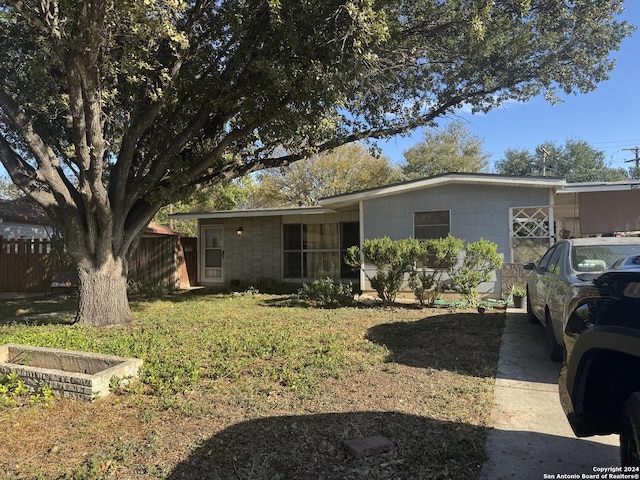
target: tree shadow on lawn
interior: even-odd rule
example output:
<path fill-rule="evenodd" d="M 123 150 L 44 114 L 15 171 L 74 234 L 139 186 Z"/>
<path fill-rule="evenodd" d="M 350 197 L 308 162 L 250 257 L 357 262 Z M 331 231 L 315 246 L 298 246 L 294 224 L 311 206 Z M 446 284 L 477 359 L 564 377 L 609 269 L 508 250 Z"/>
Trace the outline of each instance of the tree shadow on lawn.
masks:
<path fill-rule="evenodd" d="M 385 361 L 414 367 L 453 371 L 477 377 L 492 377 L 496 375 L 501 337 L 505 322 L 505 311 L 483 313 L 455 312 L 426 317 L 418 321 L 398 322 L 376 325 L 369 330 L 366 338 L 370 341 L 386 347 L 390 352 Z"/>
<path fill-rule="evenodd" d="M 381 478 L 402 479 L 439 478 L 470 479 L 477 478 L 485 455 L 484 448 L 488 428 L 394 412 L 354 412 L 300 416 L 269 417 L 235 424 L 203 442 L 186 460 L 178 465 L 167 478 L 171 480 L 186 479 L 268 479 L 307 480 L 312 479 L 335 480 Z M 356 459 L 342 448 L 345 440 L 381 435 L 392 441 L 394 448 L 392 452 L 360 459 Z"/>
<path fill-rule="evenodd" d="M 76 318 L 76 312 L 66 311 L 68 312 L 55 312 L 47 314 L 34 314 L 14 317 L 0 318 L 0 325 L 10 325 L 33 326 L 62 325 L 74 325 Z"/>
<path fill-rule="evenodd" d="M 430 479 L 477 480 L 485 469 L 486 478 L 505 478 L 524 474 L 524 478 L 543 478 L 544 473 L 554 473 L 558 470 L 569 474 L 592 473 L 594 466 L 617 465 L 617 448 L 583 439 L 519 430 L 500 430 L 396 412 L 366 412 L 357 412 L 263 418 L 235 424 L 199 444 L 184 461 L 178 464 L 166 478 L 170 480 L 347 480 L 380 479 L 423 480 Z M 343 449 L 343 441 L 381 435 L 393 442 L 393 450 L 389 453 L 356 459 Z"/>

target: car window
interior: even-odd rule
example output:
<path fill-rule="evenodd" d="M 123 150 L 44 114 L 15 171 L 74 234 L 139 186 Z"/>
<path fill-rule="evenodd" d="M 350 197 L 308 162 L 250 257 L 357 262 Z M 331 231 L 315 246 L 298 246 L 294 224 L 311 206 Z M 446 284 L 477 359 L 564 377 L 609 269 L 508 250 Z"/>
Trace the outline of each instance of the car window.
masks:
<path fill-rule="evenodd" d="M 545 270 L 553 254 L 557 249 L 557 246 L 553 246 L 546 252 L 540 260 L 538 264 L 538 268 L 542 270 Z"/>
<path fill-rule="evenodd" d="M 610 245 L 597 245 L 579 246 L 574 248 L 571 254 L 571 265 L 574 270 L 584 272 L 595 272 L 604 270 L 612 267 L 616 262 L 629 256 L 640 254 L 640 242 L 636 244 Z"/>
<path fill-rule="evenodd" d="M 546 268 L 546 272 L 547 271 L 554 274 L 559 274 L 561 270 L 561 259 L 563 258 L 564 246 L 560 244 L 555 250 L 552 255 Z"/>

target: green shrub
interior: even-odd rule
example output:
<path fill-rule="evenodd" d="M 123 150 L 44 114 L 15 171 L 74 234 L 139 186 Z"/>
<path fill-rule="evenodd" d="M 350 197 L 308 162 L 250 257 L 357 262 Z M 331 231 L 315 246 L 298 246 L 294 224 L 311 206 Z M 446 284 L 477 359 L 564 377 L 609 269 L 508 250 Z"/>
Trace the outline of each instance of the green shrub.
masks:
<path fill-rule="evenodd" d="M 31 389 L 26 384 L 16 373 L 10 373 L 6 375 L 0 375 L 0 407 L 6 407 L 11 408 L 30 403 L 43 403 L 49 405 L 53 399 L 53 393 L 50 387 L 45 384 L 40 385 L 38 389 Z"/>
<path fill-rule="evenodd" d="M 488 281 L 492 272 L 502 267 L 503 260 L 497 251 L 497 246 L 495 243 L 482 239 L 481 240 L 467 244 L 465 256 L 462 265 L 451 273 L 451 279 L 454 290 L 462 294 L 465 299 L 472 304 L 477 303 L 478 293 L 477 287 L 482 283 Z"/>
<path fill-rule="evenodd" d="M 459 254 L 463 247 L 463 241 L 450 235 L 443 239 L 433 239 L 419 242 L 417 249 L 417 257 L 416 268 L 410 274 L 408 283 L 421 307 L 433 304 L 445 289 L 442 278 L 445 273 L 450 273 L 457 263 Z"/>
<path fill-rule="evenodd" d="M 410 238 L 394 241 L 387 237 L 368 239 L 363 242 L 362 249 L 355 247 L 348 248 L 344 261 L 353 268 L 361 268 L 369 281 L 371 287 L 375 289 L 380 299 L 387 305 L 393 303 L 403 283 L 405 275 L 412 270 L 419 250 L 419 241 Z M 361 255 L 376 267 L 376 275 L 370 276 L 364 268 L 361 262 Z"/>
<path fill-rule="evenodd" d="M 173 292 L 173 288 L 168 280 L 164 280 L 159 282 L 146 282 L 129 279 L 127 282 L 127 291 L 128 295 L 135 296 L 155 298 L 158 298 Z"/>
<path fill-rule="evenodd" d="M 311 283 L 306 283 L 299 289 L 298 294 L 302 300 L 310 301 L 321 307 L 328 308 L 352 305 L 354 296 L 353 287 L 351 283 L 347 284 L 343 284 L 334 281 L 330 278 L 316 280 Z"/>

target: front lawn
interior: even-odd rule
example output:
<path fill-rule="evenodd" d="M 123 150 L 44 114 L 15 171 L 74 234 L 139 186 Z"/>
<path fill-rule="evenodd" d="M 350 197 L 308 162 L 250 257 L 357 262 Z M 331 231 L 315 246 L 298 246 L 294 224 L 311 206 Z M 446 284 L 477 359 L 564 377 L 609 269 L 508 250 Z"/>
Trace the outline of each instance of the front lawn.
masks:
<path fill-rule="evenodd" d="M 24 316 L 69 307 L 61 300 L 8 302 L 0 308 L 0 343 L 11 342 L 143 358 L 142 380 L 92 404 L 56 398 L 52 404 L 20 402 L 20 407 L 0 406 L 0 470 L 10 479 L 256 479 L 478 479 L 488 430 L 504 311 L 488 310 L 483 316 L 474 311 L 363 308 L 315 309 L 291 302 L 288 297 L 262 296 L 181 295 L 168 299 L 131 303 L 137 320 L 127 327 L 95 329 L 68 324 L 71 317 L 39 317 L 25 322 Z M 344 440 L 381 434 L 393 441 L 393 453 L 355 460 L 342 449 Z"/>

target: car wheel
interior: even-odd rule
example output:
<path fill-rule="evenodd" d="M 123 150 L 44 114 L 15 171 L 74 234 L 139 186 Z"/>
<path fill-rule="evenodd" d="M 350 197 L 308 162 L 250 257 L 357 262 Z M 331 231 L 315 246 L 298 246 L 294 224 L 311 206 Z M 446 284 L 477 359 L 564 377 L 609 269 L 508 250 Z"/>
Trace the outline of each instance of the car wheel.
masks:
<path fill-rule="evenodd" d="M 547 343 L 549 354 L 550 359 L 555 362 L 561 362 L 563 355 L 563 350 L 562 346 L 558 345 L 554 335 L 553 326 L 550 315 L 547 311 L 546 318 L 546 323 L 545 323 L 547 339 Z"/>
<path fill-rule="evenodd" d="M 538 320 L 532 310 L 528 293 L 527 291 L 526 302 L 526 312 L 527 320 L 531 323 L 536 324 L 534 323 L 538 323 Z"/>
<path fill-rule="evenodd" d="M 640 393 L 636 392 L 631 394 L 626 401 L 623 409 L 621 430 L 620 437 L 620 460 L 622 466 L 640 467 Z"/>

